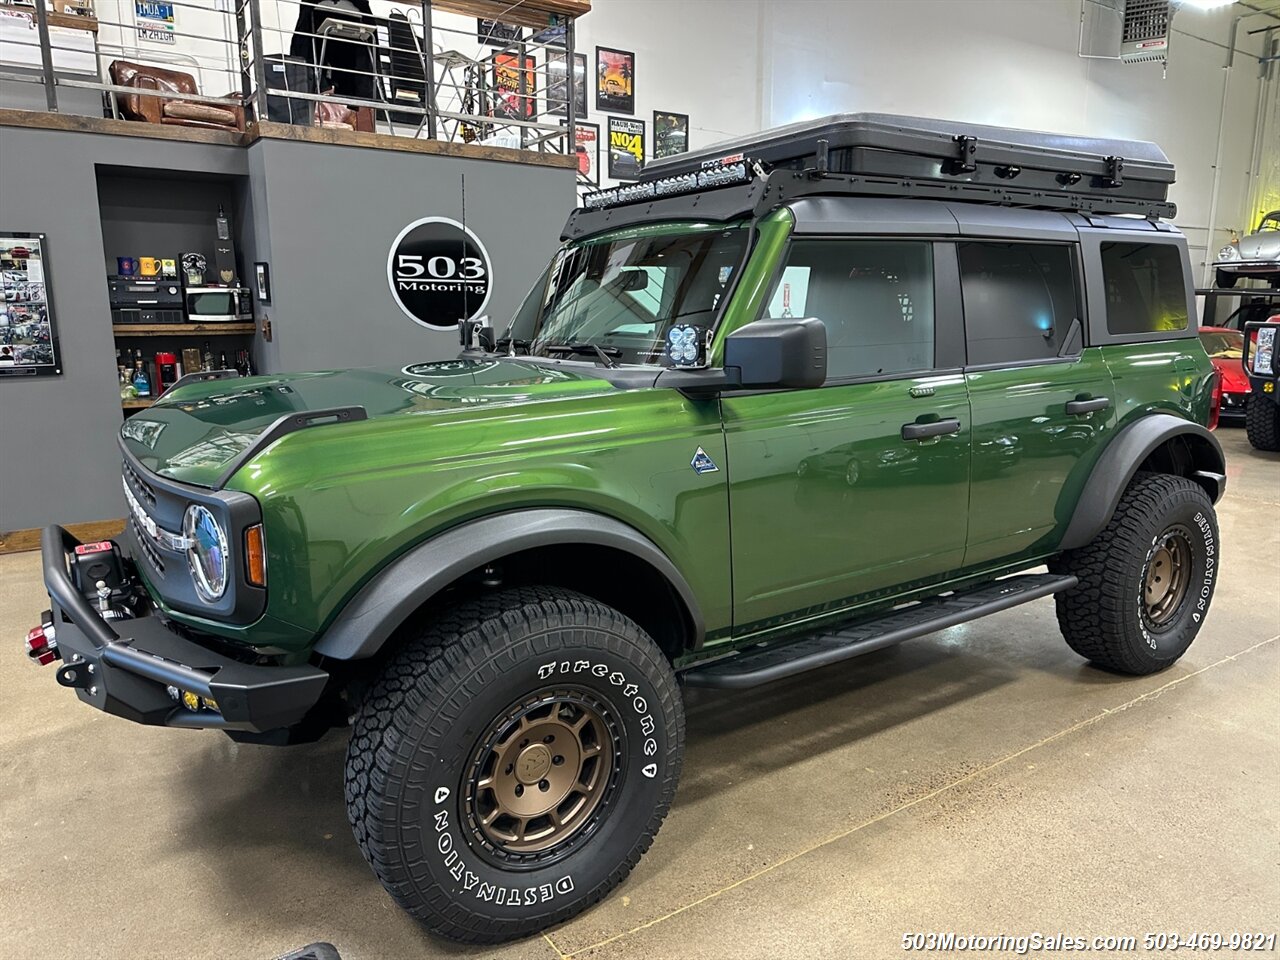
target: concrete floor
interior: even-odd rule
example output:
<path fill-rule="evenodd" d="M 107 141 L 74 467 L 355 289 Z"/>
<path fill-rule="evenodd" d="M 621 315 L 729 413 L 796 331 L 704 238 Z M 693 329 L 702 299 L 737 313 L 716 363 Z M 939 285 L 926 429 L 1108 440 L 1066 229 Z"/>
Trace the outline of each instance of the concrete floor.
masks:
<path fill-rule="evenodd" d="M 342 797 L 343 737 L 285 750 L 235 745 L 222 735 L 141 728 L 87 709 L 19 655 L 18 642 L 45 604 L 35 555 L 0 556 L 0 632 L 11 644 L 0 669 L 0 956 L 16 958 L 271 957 L 314 940 L 330 940 L 348 960 L 394 957 L 786 958 L 899 956 L 904 932 L 1102 935 L 1280 930 L 1280 457 L 1252 452 L 1239 430 L 1223 429 L 1231 486 L 1219 509 L 1224 566 L 1211 617 L 1183 661 L 1160 676 L 1124 680 L 1087 667 L 1061 641 L 1048 600 L 758 691 L 690 697 L 688 751 L 676 803 L 656 843 L 628 881 L 603 904 L 546 936 L 498 949 L 470 950 L 432 940 L 396 909 L 366 868 L 348 831 Z"/>

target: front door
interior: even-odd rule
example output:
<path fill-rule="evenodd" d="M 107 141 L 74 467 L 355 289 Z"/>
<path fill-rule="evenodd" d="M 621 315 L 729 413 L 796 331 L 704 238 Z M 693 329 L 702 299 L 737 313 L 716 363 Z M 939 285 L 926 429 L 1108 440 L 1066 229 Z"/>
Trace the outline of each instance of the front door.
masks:
<path fill-rule="evenodd" d="M 735 631 L 740 637 L 791 620 L 832 611 L 904 585 L 940 579 L 961 565 L 966 536 L 970 459 L 970 422 L 966 383 L 959 370 L 940 370 L 934 356 L 941 315 L 952 323 L 949 309 L 935 309 L 934 248 L 929 240 L 796 239 L 765 315 L 818 317 L 828 329 L 828 380 L 822 388 L 723 396 L 731 514 Z"/>

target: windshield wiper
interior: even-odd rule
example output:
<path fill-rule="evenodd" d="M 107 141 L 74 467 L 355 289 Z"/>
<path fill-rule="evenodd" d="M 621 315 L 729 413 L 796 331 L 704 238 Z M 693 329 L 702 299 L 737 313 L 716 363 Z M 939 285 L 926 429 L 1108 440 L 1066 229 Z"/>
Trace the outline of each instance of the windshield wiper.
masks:
<path fill-rule="evenodd" d="M 604 366 L 613 368 L 618 366 L 615 358 L 619 358 L 624 354 L 621 349 L 614 347 L 603 347 L 597 344 L 589 342 L 575 342 L 571 343 L 554 343 L 544 345 L 543 349 L 549 353 L 558 352 L 565 352 L 573 354 L 595 355 Z"/>

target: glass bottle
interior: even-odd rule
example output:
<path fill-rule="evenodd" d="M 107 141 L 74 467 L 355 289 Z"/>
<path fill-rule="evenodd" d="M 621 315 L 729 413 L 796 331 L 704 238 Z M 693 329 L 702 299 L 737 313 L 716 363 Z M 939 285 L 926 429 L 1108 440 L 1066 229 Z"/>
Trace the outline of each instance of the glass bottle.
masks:
<path fill-rule="evenodd" d="M 145 368 L 144 362 L 140 358 L 136 360 L 132 384 L 139 398 L 149 398 L 151 395 L 151 384 Z"/>

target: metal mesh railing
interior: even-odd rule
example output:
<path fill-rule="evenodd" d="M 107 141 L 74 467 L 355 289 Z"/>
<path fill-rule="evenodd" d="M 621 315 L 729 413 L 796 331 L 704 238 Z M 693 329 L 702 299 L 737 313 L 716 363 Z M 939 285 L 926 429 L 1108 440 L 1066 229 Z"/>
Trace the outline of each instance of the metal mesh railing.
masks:
<path fill-rule="evenodd" d="M 0 82 L 42 85 L 47 110 L 59 111 L 59 93 L 80 88 L 102 92 L 105 114 L 126 119 L 243 128 L 247 122 L 267 121 L 570 154 L 575 117 L 575 83 L 585 83 L 581 64 L 575 74 L 572 19 L 548 14 L 545 28 L 516 27 L 457 14 L 442 0 L 145 0 L 36 0 L 43 6 L 0 9 Z"/>

